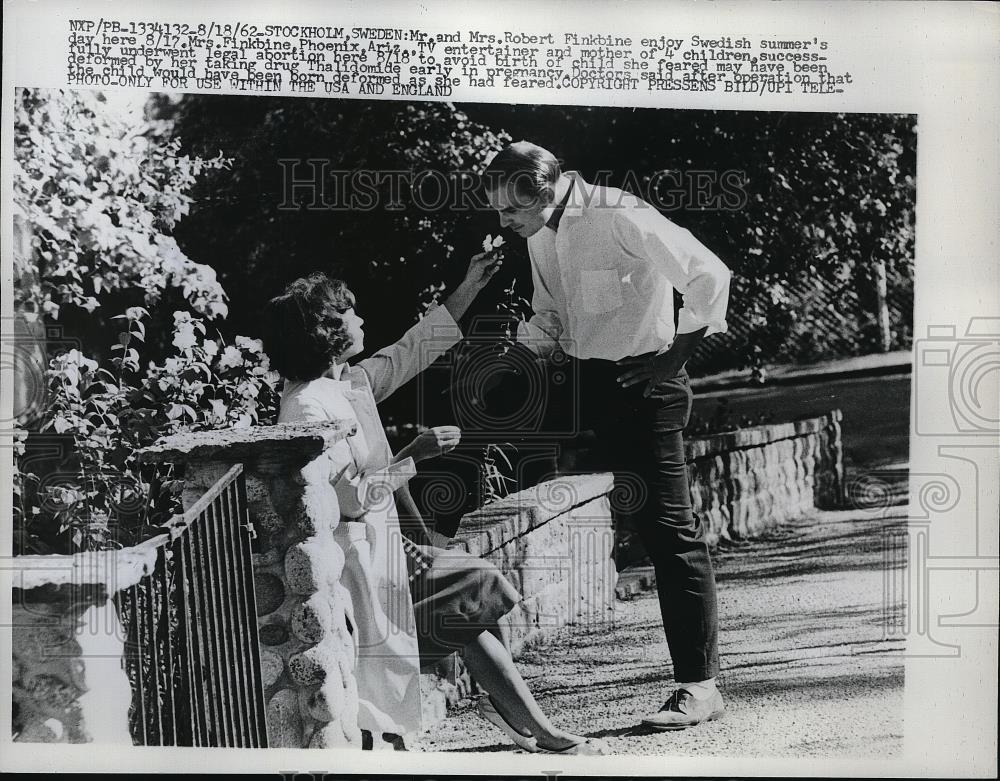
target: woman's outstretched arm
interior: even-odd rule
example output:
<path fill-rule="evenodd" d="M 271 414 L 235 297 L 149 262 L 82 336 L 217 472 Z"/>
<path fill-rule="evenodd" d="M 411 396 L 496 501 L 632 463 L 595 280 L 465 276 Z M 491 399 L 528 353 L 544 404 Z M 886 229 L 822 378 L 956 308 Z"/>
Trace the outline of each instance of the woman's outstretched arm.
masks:
<path fill-rule="evenodd" d="M 466 275 L 462 282 L 444 302 L 407 331 L 400 340 L 358 363 L 368 377 L 376 402 L 380 402 L 423 370 L 460 340 L 462 335 L 456 321 L 464 315 L 472 301 L 493 276 L 500 264 L 494 253 L 480 253 L 472 258 Z"/>

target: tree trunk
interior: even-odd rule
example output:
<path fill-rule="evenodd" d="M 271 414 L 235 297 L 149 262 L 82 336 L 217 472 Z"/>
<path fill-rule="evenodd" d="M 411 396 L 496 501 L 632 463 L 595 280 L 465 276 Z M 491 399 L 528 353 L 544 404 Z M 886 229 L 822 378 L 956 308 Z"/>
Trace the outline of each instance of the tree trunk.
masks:
<path fill-rule="evenodd" d="M 886 353 L 890 351 L 892 346 L 892 338 L 890 326 L 890 318 L 887 297 L 887 275 L 885 263 L 879 259 L 872 259 L 871 272 L 875 295 L 875 312 L 878 331 L 880 352 Z"/>

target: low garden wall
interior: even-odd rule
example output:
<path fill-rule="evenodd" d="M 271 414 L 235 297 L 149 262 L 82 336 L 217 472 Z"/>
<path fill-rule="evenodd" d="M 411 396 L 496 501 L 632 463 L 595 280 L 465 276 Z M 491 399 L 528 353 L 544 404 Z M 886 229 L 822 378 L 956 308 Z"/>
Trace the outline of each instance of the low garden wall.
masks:
<path fill-rule="evenodd" d="M 842 412 L 834 410 L 825 415 L 786 423 L 762 425 L 686 441 L 686 458 L 689 470 L 693 507 L 706 524 L 710 544 L 714 545 L 721 539 L 748 539 L 774 526 L 803 515 L 817 508 L 834 508 L 842 505 L 844 493 L 844 474 L 841 431 Z"/>
<path fill-rule="evenodd" d="M 360 746 L 352 637 L 346 619 L 350 597 L 339 583 L 344 556 L 331 534 L 341 518 L 335 493 L 329 483 L 328 448 L 350 431 L 337 424 L 325 427 L 296 425 L 197 433 L 166 438 L 143 456 L 149 460 L 184 464 L 184 505 L 189 512 L 234 464 L 242 464 L 248 514 L 257 535 L 253 563 L 260 674 L 265 696 L 268 745 L 284 747 Z M 13 656 L 17 740 L 35 742 L 130 742 L 128 727 L 129 684 L 121 665 L 122 635 L 112 596 L 145 576 L 156 557 L 152 542 L 131 549 L 93 554 L 19 557 L 14 581 Z M 525 598 L 502 623 L 513 655 L 561 626 L 602 623 L 611 620 L 615 595 L 614 535 L 609 498 L 613 483 L 611 474 L 566 475 L 504 498 L 466 516 L 454 543 L 494 562 Z M 710 540 L 749 538 L 817 507 L 836 507 L 843 499 L 843 469 L 839 410 L 823 416 L 689 440 L 687 450 L 694 506 L 706 521 Z M 426 724 L 443 716 L 447 705 L 472 689 L 460 659 L 451 659 L 434 674 L 424 676 Z"/>
<path fill-rule="evenodd" d="M 608 623 L 613 617 L 616 576 L 614 561 L 614 533 L 608 496 L 613 488 L 613 475 L 606 473 L 560 477 L 506 497 L 465 516 L 455 539 L 457 544 L 469 552 L 492 561 L 524 598 L 500 623 L 505 642 L 515 658 L 526 647 L 559 627 Z M 449 705 L 472 693 L 473 686 L 460 656 L 447 659 L 422 680 L 426 724 L 443 718 Z"/>
<path fill-rule="evenodd" d="M 143 455 L 146 460 L 185 465 L 184 506 L 191 507 L 233 464 L 243 463 L 247 508 L 257 536 L 253 563 L 260 669 L 264 694 L 268 746 L 286 748 L 361 746 L 362 737 L 358 725 L 358 698 L 354 675 L 355 647 L 347 622 L 351 598 L 339 581 L 345 554 L 332 535 L 341 518 L 337 495 L 330 481 L 332 469 L 329 452 L 332 445 L 355 430 L 353 424 L 294 424 L 177 435 L 163 439 Z"/>
<path fill-rule="evenodd" d="M 128 714 L 131 695 L 129 682 L 122 666 L 124 635 L 112 597 L 118 590 L 127 588 L 148 574 L 157 556 L 154 546 L 140 546 L 130 550 L 90 552 L 63 556 L 22 556 L 17 559 L 18 568 L 13 577 L 12 610 L 12 692 L 14 740 L 18 742 L 75 743 L 96 742 L 131 745 Z"/>

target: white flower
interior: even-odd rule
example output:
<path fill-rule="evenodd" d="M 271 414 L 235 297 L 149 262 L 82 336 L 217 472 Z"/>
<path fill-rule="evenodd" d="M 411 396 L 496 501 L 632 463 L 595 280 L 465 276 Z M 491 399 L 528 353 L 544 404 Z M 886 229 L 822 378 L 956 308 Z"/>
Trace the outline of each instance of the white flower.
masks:
<path fill-rule="evenodd" d="M 230 368 L 234 368 L 242 365 L 243 359 L 241 351 L 236 346 L 228 345 L 225 348 L 218 362 L 218 370 L 224 370 Z"/>
<path fill-rule="evenodd" d="M 253 353 L 258 353 L 262 351 L 262 344 L 261 340 L 237 335 L 235 338 L 235 346 Z"/>
<path fill-rule="evenodd" d="M 483 251 L 486 252 L 490 252 L 497 248 L 504 245 L 505 242 L 503 237 L 499 235 L 495 237 L 489 234 L 488 234 L 482 243 Z"/>
<path fill-rule="evenodd" d="M 207 356 L 211 358 L 217 355 L 218 351 L 218 344 L 213 340 L 206 340 L 203 344 L 203 348 Z"/>
<path fill-rule="evenodd" d="M 177 328 L 173 340 L 173 345 L 181 350 L 185 350 L 194 346 L 197 342 L 193 327 L 188 323 L 183 327 Z"/>

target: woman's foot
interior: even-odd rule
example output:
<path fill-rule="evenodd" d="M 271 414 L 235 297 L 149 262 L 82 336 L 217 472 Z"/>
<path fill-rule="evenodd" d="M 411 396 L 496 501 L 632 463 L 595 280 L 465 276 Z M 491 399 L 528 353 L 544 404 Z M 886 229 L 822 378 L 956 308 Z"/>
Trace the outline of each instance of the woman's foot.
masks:
<path fill-rule="evenodd" d="M 524 734 L 512 725 L 501 715 L 488 695 L 483 695 L 477 702 L 477 710 L 482 717 L 502 731 L 520 748 L 531 753 L 538 753 L 535 737 Z"/>
<path fill-rule="evenodd" d="M 545 738 L 540 740 L 536 738 L 536 749 L 538 753 L 572 755 L 605 755 L 610 754 L 610 748 L 603 740 L 565 733 L 561 733 L 556 739 Z"/>
<path fill-rule="evenodd" d="M 605 741 L 558 731 L 548 733 L 539 739 L 524 733 L 507 721 L 498 710 L 488 694 L 478 699 L 477 710 L 481 716 L 506 734 L 519 748 L 530 753 L 562 754 L 571 755 L 603 755 L 611 753 Z"/>

